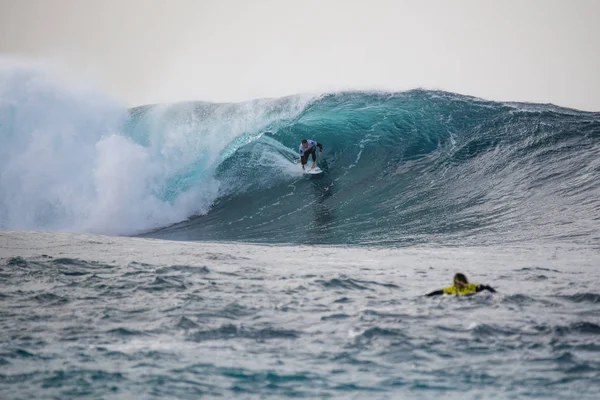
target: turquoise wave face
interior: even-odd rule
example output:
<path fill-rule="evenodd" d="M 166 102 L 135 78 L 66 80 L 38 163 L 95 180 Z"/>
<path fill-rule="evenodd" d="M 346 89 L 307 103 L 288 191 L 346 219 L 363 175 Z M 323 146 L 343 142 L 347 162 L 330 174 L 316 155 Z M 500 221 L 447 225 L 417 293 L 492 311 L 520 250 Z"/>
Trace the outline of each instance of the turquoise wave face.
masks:
<path fill-rule="evenodd" d="M 221 184 L 219 196 L 208 213 L 148 234 L 157 237 L 185 240 L 235 240 L 264 242 L 397 245 L 419 243 L 466 244 L 502 243 L 529 240 L 562 240 L 597 243 L 599 236 L 600 189 L 597 177 L 600 170 L 600 115 L 544 105 L 495 103 L 444 92 L 412 91 L 404 93 L 346 93 L 327 95 L 311 102 L 296 116 L 268 124 L 246 144 L 238 148 L 219 164 L 214 176 Z M 318 140 L 324 145 L 324 155 L 317 161 L 325 174 L 309 178 L 294 173 L 296 150 L 302 138 Z"/>

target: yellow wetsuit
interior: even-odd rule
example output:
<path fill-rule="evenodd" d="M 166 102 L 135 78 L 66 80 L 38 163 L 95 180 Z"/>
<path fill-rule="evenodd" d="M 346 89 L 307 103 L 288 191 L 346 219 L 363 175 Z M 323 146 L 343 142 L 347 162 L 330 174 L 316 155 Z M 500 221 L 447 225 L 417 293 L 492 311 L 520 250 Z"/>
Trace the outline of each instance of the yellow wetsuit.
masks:
<path fill-rule="evenodd" d="M 454 295 L 472 295 L 478 292 L 485 290 L 495 293 L 495 290 L 489 286 L 485 285 L 475 284 L 466 284 L 463 288 L 459 289 L 455 286 L 447 287 L 427 294 L 427 296 L 441 295 L 445 294 Z"/>
<path fill-rule="evenodd" d="M 456 286 L 452 286 L 444 288 L 442 290 L 444 294 L 457 295 L 465 295 L 474 294 L 479 290 L 477 290 L 479 285 L 477 284 L 468 284 L 463 287 L 464 288 L 458 289 Z"/>

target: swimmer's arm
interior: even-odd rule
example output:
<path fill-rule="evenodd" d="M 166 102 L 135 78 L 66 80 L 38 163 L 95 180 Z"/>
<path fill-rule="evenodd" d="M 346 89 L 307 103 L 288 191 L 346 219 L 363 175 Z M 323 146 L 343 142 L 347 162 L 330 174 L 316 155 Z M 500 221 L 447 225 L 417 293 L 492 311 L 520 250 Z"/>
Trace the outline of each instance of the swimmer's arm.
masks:
<path fill-rule="evenodd" d="M 491 287 L 487 285 L 478 285 L 476 292 L 484 291 L 485 290 L 489 291 L 493 293 L 496 293 L 496 290 L 495 290 Z"/>
<path fill-rule="evenodd" d="M 427 294 L 425 295 L 429 297 L 431 296 L 442 295 L 443 295 L 443 290 L 438 290 L 436 291 L 431 292 Z"/>

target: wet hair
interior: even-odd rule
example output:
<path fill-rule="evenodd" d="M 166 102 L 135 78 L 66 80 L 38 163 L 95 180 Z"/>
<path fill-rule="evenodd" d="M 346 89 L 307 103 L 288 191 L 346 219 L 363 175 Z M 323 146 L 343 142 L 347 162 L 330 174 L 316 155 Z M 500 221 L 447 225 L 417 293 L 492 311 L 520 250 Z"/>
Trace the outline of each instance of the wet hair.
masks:
<path fill-rule="evenodd" d="M 307 142 L 307 139 L 303 139 L 301 143 L 304 144 L 308 143 Z"/>
<path fill-rule="evenodd" d="M 458 281 L 464 284 L 468 284 L 468 281 L 465 275 L 461 273 L 456 273 L 453 278 L 454 282 Z"/>

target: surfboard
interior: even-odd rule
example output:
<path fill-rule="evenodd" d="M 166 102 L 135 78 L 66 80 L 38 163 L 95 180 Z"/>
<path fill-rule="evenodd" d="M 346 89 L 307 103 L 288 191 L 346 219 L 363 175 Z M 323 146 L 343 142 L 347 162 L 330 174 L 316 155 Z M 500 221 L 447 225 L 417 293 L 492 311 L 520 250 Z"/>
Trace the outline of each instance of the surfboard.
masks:
<path fill-rule="evenodd" d="M 305 165 L 305 170 L 302 172 L 305 174 L 314 175 L 319 174 L 323 172 L 318 166 L 313 169 L 310 168 L 312 164 L 310 163 L 309 163 Z M 300 169 L 302 170 L 302 168 L 301 164 L 298 164 Z"/>

